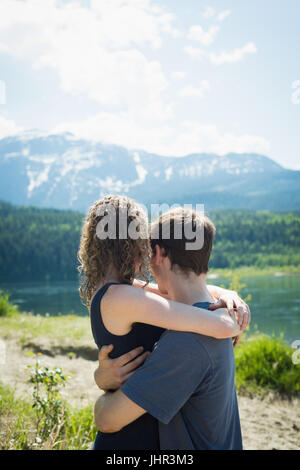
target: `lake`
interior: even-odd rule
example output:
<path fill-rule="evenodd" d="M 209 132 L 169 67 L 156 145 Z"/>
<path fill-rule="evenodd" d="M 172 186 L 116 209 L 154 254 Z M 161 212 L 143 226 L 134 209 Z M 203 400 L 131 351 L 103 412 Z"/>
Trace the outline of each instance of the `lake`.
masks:
<path fill-rule="evenodd" d="M 250 305 L 252 316 L 251 331 L 257 330 L 269 334 L 284 334 L 286 340 L 290 342 L 300 338 L 300 275 L 269 275 L 243 278 L 242 281 L 248 285 L 244 290 L 244 294 L 250 294 L 252 298 Z M 68 314 L 87 315 L 87 309 L 80 304 L 77 282 L 42 282 L 44 283 L 1 284 L 0 288 L 8 290 L 11 294 L 11 300 L 19 306 L 20 310 L 43 315 L 63 315 Z M 223 284 L 228 285 L 228 280 L 219 277 L 215 279 L 210 279 L 209 282 L 218 285 Z"/>

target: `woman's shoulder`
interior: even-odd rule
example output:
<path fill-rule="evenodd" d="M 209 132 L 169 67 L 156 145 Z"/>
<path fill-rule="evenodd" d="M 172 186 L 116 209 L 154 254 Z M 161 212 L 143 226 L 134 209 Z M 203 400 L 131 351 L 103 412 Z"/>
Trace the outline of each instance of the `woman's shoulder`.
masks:
<path fill-rule="evenodd" d="M 102 303 L 105 308 L 109 307 L 110 311 L 115 310 L 119 311 L 124 309 L 129 303 L 131 307 L 133 302 L 143 299 L 145 292 L 143 289 L 135 287 L 129 284 L 113 284 L 108 287 L 105 297 L 103 295 Z"/>
<path fill-rule="evenodd" d="M 141 289 L 125 284 L 114 284 L 109 287 L 106 293 L 101 300 L 100 313 L 102 317 L 102 321 L 106 329 L 111 333 L 117 335 L 123 335 L 128 334 L 131 330 L 132 326 L 136 321 L 136 313 L 140 308 L 141 303 L 140 300 L 144 293 L 140 293 Z"/>

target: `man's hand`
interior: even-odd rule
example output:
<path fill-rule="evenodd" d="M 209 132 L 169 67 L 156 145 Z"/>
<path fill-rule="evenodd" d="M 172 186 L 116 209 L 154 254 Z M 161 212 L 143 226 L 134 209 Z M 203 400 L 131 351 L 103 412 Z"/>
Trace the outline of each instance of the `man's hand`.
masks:
<path fill-rule="evenodd" d="M 232 338 L 233 346 L 235 348 L 237 347 L 240 341 L 243 334 L 243 332 L 237 336 Z"/>
<path fill-rule="evenodd" d="M 120 388 L 131 376 L 138 367 L 143 364 L 150 353 L 149 351 L 143 352 L 144 348 L 142 347 L 137 348 L 115 359 L 108 358 L 114 347 L 112 344 L 108 346 L 103 346 L 100 351 L 98 356 L 99 364 L 94 373 L 94 378 L 97 385 L 102 391 L 115 390 Z"/>
<path fill-rule="evenodd" d="M 210 310 L 215 310 L 219 308 L 227 308 L 229 315 L 234 318 L 235 317 L 239 326 L 242 332 L 249 326 L 251 318 L 251 313 L 249 307 L 239 296 L 236 292 L 232 291 L 226 291 L 221 294 L 218 301 L 210 306 Z"/>

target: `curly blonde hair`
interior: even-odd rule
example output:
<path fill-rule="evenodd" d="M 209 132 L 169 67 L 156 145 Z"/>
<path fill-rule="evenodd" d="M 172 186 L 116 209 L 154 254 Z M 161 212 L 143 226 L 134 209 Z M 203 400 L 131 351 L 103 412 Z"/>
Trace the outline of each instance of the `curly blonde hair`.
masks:
<path fill-rule="evenodd" d="M 89 308 L 95 291 L 105 282 L 107 274 L 110 268 L 114 267 L 118 273 L 120 283 L 131 284 L 137 275 L 148 283 L 149 262 L 150 256 L 150 245 L 147 235 L 143 236 L 147 231 L 148 222 L 146 214 L 138 204 L 131 199 L 124 196 L 113 195 L 109 195 L 94 203 L 89 210 L 83 226 L 78 254 L 80 264 L 78 268 L 81 279 L 79 291 L 82 302 Z M 104 222 L 104 217 L 109 215 L 111 209 L 115 210 L 116 231 L 113 237 L 108 236 L 105 238 L 99 237 L 99 223 Z M 120 236 L 119 218 L 121 211 L 125 211 L 126 217 L 125 225 L 127 225 L 126 238 Z M 128 235 L 130 223 L 134 223 L 135 232 L 141 234 L 138 238 L 134 239 Z"/>

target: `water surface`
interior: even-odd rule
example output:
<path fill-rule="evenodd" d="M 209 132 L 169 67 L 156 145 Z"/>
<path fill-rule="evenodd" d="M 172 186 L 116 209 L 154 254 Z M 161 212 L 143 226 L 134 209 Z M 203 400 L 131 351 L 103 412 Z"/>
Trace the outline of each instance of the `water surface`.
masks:
<path fill-rule="evenodd" d="M 257 329 L 262 332 L 269 334 L 283 334 L 288 341 L 300 339 L 300 275 L 269 275 L 245 278 L 241 280 L 248 285 L 242 293 L 251 295 L 250 305 L 252 314 L 251 330 Z M 87 315 L 87 309 L 81 305 L 78 292 L 78 284 L 74 282 L 42 282 L 44 283 L 2 284 L 0 287 L 8 290 L 11 294 L 11 299 L 21 310 L 43 315 L 64 315 L 68 314 Z M 228 285 L 228 279 L 217 278 L 208 280 L 211 283 Z"/>

